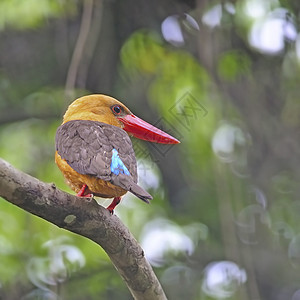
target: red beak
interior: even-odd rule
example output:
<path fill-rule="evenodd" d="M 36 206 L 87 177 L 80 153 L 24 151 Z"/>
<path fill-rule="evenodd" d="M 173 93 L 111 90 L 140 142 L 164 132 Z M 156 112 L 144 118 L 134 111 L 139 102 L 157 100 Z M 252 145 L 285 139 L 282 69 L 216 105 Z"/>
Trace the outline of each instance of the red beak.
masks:
<path fill-rule="evenodd" d="M 157 128 L 132 114 L 131 114 L 124 117 L 120 117 L 118 118 L 124 125 L 123 129 L 129 133 L 131 133 L 134 137 L 151 142 L 153 142 L 165 144 L 176 144 L 181 142 L 177 140 L 177 139 Z"/>

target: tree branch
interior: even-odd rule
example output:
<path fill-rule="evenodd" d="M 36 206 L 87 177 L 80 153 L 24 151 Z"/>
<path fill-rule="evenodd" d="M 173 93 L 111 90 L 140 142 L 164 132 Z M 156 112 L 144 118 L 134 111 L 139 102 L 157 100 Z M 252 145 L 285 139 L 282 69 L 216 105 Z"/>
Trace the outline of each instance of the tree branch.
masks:
<path fill-rule="evenodd" d="M 56 188 L 54 184 L 47 184 L 16 169 L 4 160 L 0 159 L 0 196 L 23 209 L 48 221 L 60 227 L 88 238 L 100 245 L 106 252 L 119 273 L 125 281 L 131 293 L 135 299 L 167 299 L 161 286 L 150 265 L 144 256 L 144 252 L 129 231 L 117 216 L 110 214 L 106 209 L 99 205 L 93 200 L 85 198 L 80 198 L 66 193 Z"/>

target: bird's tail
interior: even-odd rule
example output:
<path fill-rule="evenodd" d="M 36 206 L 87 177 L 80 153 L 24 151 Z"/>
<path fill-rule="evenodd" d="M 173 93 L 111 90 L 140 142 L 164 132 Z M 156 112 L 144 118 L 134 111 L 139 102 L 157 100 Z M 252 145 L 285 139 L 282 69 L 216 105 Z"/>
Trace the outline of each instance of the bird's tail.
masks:
<path fill-rule="evenodd" d="M 130 185 L 129 191 L 142 200 L 147 203 L 149 203 L 150 202 L 148 201 L 153 199 L 153 197 L 141 187 L 137 185 L 138 184 L 132 182 L 131 187 Z"/>

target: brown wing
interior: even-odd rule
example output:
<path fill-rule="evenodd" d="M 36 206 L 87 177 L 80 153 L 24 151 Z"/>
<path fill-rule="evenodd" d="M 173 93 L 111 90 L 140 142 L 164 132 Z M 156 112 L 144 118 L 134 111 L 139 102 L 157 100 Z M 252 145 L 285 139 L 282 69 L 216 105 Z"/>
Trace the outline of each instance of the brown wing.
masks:
<path fill-rule="evenodd" d="M 137 185 L 137 166 L 134 152 L 131 141 L 127 133 L 118 127 L 99 122 L 86 120 L 72 120 L 61 125 L 58 129 L 56 135 L 56 149 L 59 154 L 77 173 L 89 175 L 108 181 L 133 193 L 143 200 L 152 198 L 147 192 Z M 112 157 L 113 149 L 116 149 L 119 157 L 129 171 L 129 174 L 120 173 L 116 174 L 112 172 Z"/>

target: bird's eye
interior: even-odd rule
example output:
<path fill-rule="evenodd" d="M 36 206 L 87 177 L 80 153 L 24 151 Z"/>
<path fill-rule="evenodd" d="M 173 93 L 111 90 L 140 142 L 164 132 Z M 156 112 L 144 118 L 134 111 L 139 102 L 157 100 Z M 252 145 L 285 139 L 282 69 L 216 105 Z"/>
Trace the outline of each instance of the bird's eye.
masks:
<path fill-rule="evenodd" d="M 114 114 L 116 115 L 120 115 L 122 110 L 123 109 L 119 106 L 121 105 L 113 105 L 115 106 L 111 106 L 113 107 L 111 108 Z"/>

